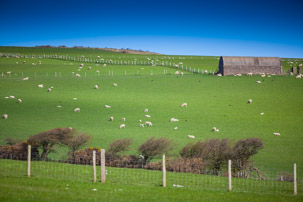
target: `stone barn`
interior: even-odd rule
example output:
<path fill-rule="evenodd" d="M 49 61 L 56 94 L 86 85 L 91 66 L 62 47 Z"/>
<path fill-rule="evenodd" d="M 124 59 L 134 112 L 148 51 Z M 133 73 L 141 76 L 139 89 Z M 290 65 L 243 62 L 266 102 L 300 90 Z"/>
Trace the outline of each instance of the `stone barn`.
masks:
<path fill-rule="evenodd" d="M 278 57 L 239 57 L 221 56 L 219 62 L 219 72 L 217 72 L 223 75 L 223 76 L 239 74 L 245 74 L 249 73 L 256 74 L 272 74 L 281 75 L 283 72 L 281 63 L 281 59 Z"/>

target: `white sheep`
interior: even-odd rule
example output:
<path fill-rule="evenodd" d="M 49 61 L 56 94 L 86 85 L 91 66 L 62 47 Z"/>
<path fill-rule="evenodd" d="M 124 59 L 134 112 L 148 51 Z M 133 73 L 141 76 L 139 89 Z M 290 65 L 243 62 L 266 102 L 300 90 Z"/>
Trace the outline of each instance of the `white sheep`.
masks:
<path fill-rule="evenodd" d="M 8 114 L 3 114 L 2 118 L 5 119 L 9 118 L 8 117 Z"/>
<path fill-rule="evenodd" d="M 29 77 L 27 77 L 23 78 L 24 82 L 26 80 L 29 80 Z"/>
<path fill-rule="evenodd" d="M 10 99 L 15 99 L 15 96 L 9 96 Z"/>
<path fill-rule="evenodd" d="M 75 107 L 74 112 L 80 112 L 80 108 L 76 108 Z"/>
<path fill-rule="evenodd" d="M 76 101 L 77 99 L 78 98 L 74 98 L 72 99 Z"/>
<path fill-rule="evenodd" d="M 18 64 L 18 62 L 15 63 Z"/>
<path fill-rule="evenodd" d="M 217 76 L 221 77 L 223 75 L 220 73 L 218 73 Z"/>
<path fill-rule="evenodd" d="M 187 107 L 187 103 L 184 103 L 182 104 L 181 105 L 182 108 Z"/>
<path fill-rule="evenodd" d="M 120 120 L 124 122 L 126 121 L 126 118 L 124 117 Z"/>
<path fill-rule="evenodd" d="M 89 65 L 88 70 L 91 70 L 91 66 L 90 67 Z"/>
<path fill-rule="evenodd" d="M 144 124 L 140 124 L 140 127 L 144 128 Z"/>
<path fill-rule="evenodd" d="M 220 132 L 218 131 L 220 130 L 215 127 L 213 127 L 212 130 L 214 132 Z"/>
<path fill-rule="evenodd" d="M 103 64 L 103 67 L 106 67 L 107 65 L 108 64 Z"/>
<path fill-rule="evenodd" d="M 22 99 L 18 99 L 17 102 L 18 103 L 22 103 Z"/>
<path fill-rule="evenodd" d="M 176 70 L 175 75 L 179 75 L 180 73 L 181 72 L 177 71 Z"/>
<path fill-rule="evenodd" d="M 150 118 L 152 116 L 149 115 L 145 115 L 146 118 Z"/>
<path fill-rule="evenodd" d="M 182 76 L 185 74 L 182 72 L 179 74 Z"/>
<path fill-rule="evenodd" d="M 39 88 L 43 88 L 44 87 L 43 84 L 39 84 L 38 86 Z"/>
<path fill-rule="evenodd" d="M 248 102 L 249 104 L 252 103 L 252 99 L 249 99 Z"/>
<path fill-rule="evenodd" d="M 110 117 L 109 121 L 114 121 L 114 117 L 112 117 L 114 116 Z"/>
<path fill-rule="evenodd" d="M 10 98 L 7 96 L 3 98 L 8 99 Z"/>
<path fill-rule="evenodd" d="M 194 139 L 195 137 L 196 136 L 190 135 L 188 135 L 189 138 Z"/>
<path fill-rule="evenodd" d="M 48 88 L 47 92 L 51 92 L 53 90 L 50 88 Z"/>
<path fill-rule="evenodd" d="M 85 64 L 80 64 L 80 67 L 83 67 L 84 65 Z"/>
<path fill-rule="evenodd" d="M 260 115 L 264 115 L 264 112 L 261 112 Z"/>
<path fill-rule="evenodd" d="M 254 74 L 250 72 L 251 73 L 247 73 L 247 76 L 252 76 Z"/>
<path fill-rule="evenodd" d="M 81 77 L 81 75 L 79 74 L 74 75 L 78 78 L 79 77 Z"/>
<path fill-rule="evenodd" d="M 150 110 L 146 109 L 144 111 L 145 113 L 149 113 L 147 112 Z"/>
<path fill-rule="evenodd" d="M 152 122 L 148 121 L 147 122 L 146 120 L 145 125 L 151 127 L 152 126 Z"/>
<path fill-rule="evenodd" d="M 98 90 L 99 89 L 98 85 L 94 85 L 96 86 L 94 88 Z"/>
<path fill-rule="evenodd" d="M 278 136 L 280 136 L 280 133 L 278 133 L 274 132 L 273 135 Z"/>
<path fill-rule="evenodd" d="M 172 118 L 171 117 L 170 122 L 178 122 L 179 120 L 180 119 Z"/>
<path fill-rule="evenodd" d="M 261 76 L 263 79 L 266 75 L 265 74 L 261 74 Z"/>
<path fill-rule="evenodd" d="M 260 81 L 256 81 L 256 83 L 260 84 L 262 82 Z"/>
<path fill-rule="evenodd" d="M 111 108 L 111 106 L 107 105 L 105 105 L 105 108 Z"/>
<path fill-rule="evenodd" d="M 120 127 L 120 129 L 125 128 L 125 124 L 121 124 Z"/>
<path fill-rule="evenodd" d="M 118 86 L 117 83 L 114 83 L 113 86 L 116 87 Z"/>
<path fill-rule="evenodd" d="M 60 105 L 58 105 L 57 108 L 62 108 L 62 106 Z"/>
<path fill-rule="evenodd" d="M 296 79 L 301 79 L 302 77 L 302 75 L 300 74 L 296 76 Z"/>

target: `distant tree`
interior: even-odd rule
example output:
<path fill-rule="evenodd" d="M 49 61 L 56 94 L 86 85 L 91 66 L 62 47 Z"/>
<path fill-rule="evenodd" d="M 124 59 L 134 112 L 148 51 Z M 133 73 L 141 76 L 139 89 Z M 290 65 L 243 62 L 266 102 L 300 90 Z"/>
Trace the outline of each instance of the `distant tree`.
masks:
<path fill-rule="evenodd" d="M 28 142 L 30 144 L 37 148 L 42 149 L 41 157 L 40 155 L 41 160 L 46 160 L 49 153 L 53 152 L 55 150 L 53 150 L 55 145 L 64 145 L 66 141 L 66 139 L 70 138 L 72 136 L 73 130 L 69 128 L 56 128 L 51 130 L 40 133 L 29 137 Z"/>
<path fill-rule="evenodd" d="M 172 146 L 172 140 L 169 140 L 165 138 L 161 138 L 157 139 L 154 137 L 152 137 L 145 142 L 139 146 L 138 150 L 140 153 L 140 154 L 144 156 L 144 163 L 145 163 L 151 160 L 155 157 L 159 155 L 167 153 L 173 149 Z"/>

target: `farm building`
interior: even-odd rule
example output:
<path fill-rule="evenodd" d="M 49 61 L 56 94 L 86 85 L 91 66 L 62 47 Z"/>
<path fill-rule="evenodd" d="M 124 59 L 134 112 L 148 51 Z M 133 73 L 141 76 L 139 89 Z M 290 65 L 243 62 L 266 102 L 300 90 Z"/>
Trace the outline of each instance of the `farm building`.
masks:
<path fill-rule="evenodd" d="M 219 62 L 219 71 L 218 73 L 222 74 L 224 76 L 228 75 L 243 74 L 251 73 L 254 74 L 275 74 L 279 75 L 283 73 L 281 62 L 281 59 L 278 57 L 237 57 L 221 56 Z"/>

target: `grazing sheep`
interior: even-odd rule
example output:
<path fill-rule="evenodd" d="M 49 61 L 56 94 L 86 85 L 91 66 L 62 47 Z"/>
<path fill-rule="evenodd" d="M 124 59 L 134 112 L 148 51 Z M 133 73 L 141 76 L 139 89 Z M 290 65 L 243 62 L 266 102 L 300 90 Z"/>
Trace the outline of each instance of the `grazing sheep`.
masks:
<path fill-rule="evenodd" d="M 58 105 L 57 108 L 62 108 L 62 106 L 60 105 Z"/>
<path fill-rule="evenodd" d="M 280 133 L 278 133 L 274 132 L 273 135 L 278 136 L 280 136 Z"/>
<path fill-rule="evenodd" d="M 296 76 L 296 79 L 301 79 L 302 77 L 302 75 L 300 74 Z"/>
<path fill-rule="evenodd" d="M 8 99 L 10 98 L 6 96 L 6 97 L 3 98 Z"/>
<path fill-rule="evenodd" d="M 152 122 L 148 121 L 147 122 L 146 120 L 145 125 L 151 127 L 152 126 Z"/>
<path fill-rule="evenodd" d="M 12 74 L 11 73 L 11 71 L 7 72 L 8 75 Z"/>
<path fill-rule="evenodd" d="M 110 117 L 109 121 L 114 121 L 114 117 L 112 117 L 114 116 Z"/>
<path fill-rule="evenodd" d="M 149 113 L 147 112 L 150 110 L 146 109 L 144 111 L 145 113 Z"/>
<path fill-rule="evenodd" d="M 266 75 L 265 74 L 261 74 L 261 76 L 263 79 Z"/>
<path fill-rule="evenodd" d="M 260 81 L 256 81 L 256 83 L 260 84 L 262 82 Z"/>
<path fill-rule="evenodd" d="M 53 90 L 50 88 L 48 88 L 47 92 L 51 92 Z"/>
<path fill-rule="evenodd" d="M 223 75 L 220 73 L 218 73 L 217 76 L 221 77 Z"/>
<path fill-rule="evenodd" d="M 190 135 L 188 135 L 189 138 L 194 139 L 195 137 L 196 136 Z"/>
<path fill-rule="evenodd" d="M 146 118 L 150 118 L 152 116 L 149 115 L 145 115 Z"/>
<path fill-rule="evenodd" d="M 176 130 L 179 128 L 177 127 L 173 128 Z"/>
<path fill-rule="evenodd" d="M 124 117 L 121 119 L 124 123 L 126 120 L 126 118 Z"/>
<path fill-rule="evenodd" d="M 179 120 L 175 118 L 171 118 L 170 121 L 171 122 L 178 122 Z"/>
<path fill-rule="evenodd" d="M 179 75 L 180 73 L 181 72 L 177 71 L 176 70 L 175 75 Z"/>
<path fill-rule="evenodd" d="M 15 99 L 15 96 L 9 96 L 10 99 Z"/>
<path fill-rule="evenodd" d="M 33 66 L 36 66 L 36 63 L 32 63 Z"/>
<path fill-rule="evenodd" d="M 214 132 L 220 132 L 218 131 L 220 130 L 215 127 L 213 127 L 212 130 Z"/>
<path fill-rule="evenodd" d="M 117 87 L 117 83 L 114 83 L 113 86 L 116 87 Z"/>
<path fill-rule="evenodd" d="M 43 84 L 39 84 L 38 86 L 39 88 L 43 88 L 44 87 Z"/>
<path fill-rule="evenodd" d="M 264 112 L 261 112 L 260 115 L 264 115 Z"/>
<path fill-rule="evenodd" d="M 290 72 L 290 75 L 293 76 L 293 72 Z"/>
<path fill-rule="evenodd" d="M 250 72 L 251 73 L 247 73 L 247 76 L 252 76 L 254 74 Z"/>
<path fill-rule="evenodd" d="M 140 124 L 140 127 L 144 128 L 144 124 Z"/>
<path fill-rule="evenodd" d="M 105 108 L 111 108 L 111 106 L 107 105 L 105 105 Z"/>
<path fill-rule="evenodd" d="M 96 86 L 94 88 L 98 90 L 99 89 L 98 85 L 94 85 Z"/>
<path fill-rule="evenodd" d="M 75 107 L 74 112 L 80 112 L 80 108 L 76 108 Z"/>
<path fill-rule="evenodd" d="M 79 74 L 74 75 L 77 77 L 81 77 L 81 75 Z"/>
<path fill-rule="evenodd" d="M 8 114 L 3 114 L 2 118 L 5 119 L 9 118 L 8 117 Z"/>
<path fill-rule="evenodd" d="M 248 102 L 249 104 L 252 103 L 252 99 L 249 99 Z"/>
<path fill-rule="evenodd" d="M 125 128 L 125 124 L 121 124 L 120 127 L 120 129 Z"/>
<path fill-rule="evenodd" d="M 80 67 L 83 67 L 84 65 L 85 64 L 80 64 Z"/>
<path fill-rule="evenodd" d="M 107 65 L 108 64 L 103 64 L 103 67 L 106 67 Z"/>
<path fill-rule="evenodd" d="M 187 103 L 183 103 L 181 106 L 182 108 L 187 107 Z"/>
<path fill-rule="evenodd" d="M 18 64 L 18 62 L 15 63 Z"/>
<path fill-rule="evenodd" d="M 182 76 L 185 74 L 182 72 L 179 74 Z"/>
<path fill-rule="evenodd" d="M 18 103 L 22 103 L 22 99 L 18 99 L 17 102 Z"/>
<path fill-rule="evenodd" d="M 49 88 L 53 89 L 55 87 L 52 86 Z"/>
<path fill-rule="evenodd" d="M 27 63 L 25 62 L 27 61 L 23 61 L 23 64 Z"/>
<path fill-rule="evenodd" d="M 142 121 L 143 120 L 139 120 L 140 124 Z"/>
<path fill-rule="evenodd" d="M 89 65 L 88 70 L 91 70 L 91 66 L 90 67 Z"/>
<path fill-rule="evenodd" d="M 24 82 L 26 80 L 29 80 L 29 77 L 27 77 L 23 78 Z"/>

